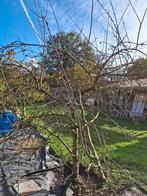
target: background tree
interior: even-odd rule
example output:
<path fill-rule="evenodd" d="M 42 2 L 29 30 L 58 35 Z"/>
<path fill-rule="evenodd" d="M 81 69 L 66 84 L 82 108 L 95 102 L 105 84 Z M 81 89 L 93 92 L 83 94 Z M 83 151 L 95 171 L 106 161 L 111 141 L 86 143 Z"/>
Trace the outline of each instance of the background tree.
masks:
<path fill-rule="evenodd" d="M 49 72 L 51 72 L 55 70 L 60 70 L 60 63 L 62 63 L 63 67 L 66 68 L 71 68 L 75 66 L 75 64 L 79 63 L 83 66 L 88 63 L 93 63 L 94 60 L 95 62 L 95 56 L 94 51 L 89 42 L 87 41 L 89 40 L 82 39 L 78 33 L 74 32 L 64 33 L 65 32 L 60 32 L 53 36 L 49 38 L 49 39 L 47 42 L 48 47 L 44 56 L 43 60 L 45 64 L 45 70 Z M 60 56 L 60 60 L 59 57 L 57 54 L 57 51 Z M 54 42 L 54 46 L 53 48 L 53 44 Z"/>
<path fill-rule="evenodd" d="M 70 78 L 70 82 L 72 87 L 74 90 L 74 91 L 78 92 L 78 91 L 82 92 L 88 89 L 94 85 L 95 78 L 96 64 L 92 63 L 94 64 L 88 64 L 84 66 L 84 70 L 83 67 L 78 64 L 76 65 L 72 68 L 67 71 L 68 78 Z"/>
<path fill-rule="evenodd" d="M 129 79 L 140 79 L 147 78 L 147 58 L 140 58 L 138 59 L 128 68 L 127 73 Z"/>

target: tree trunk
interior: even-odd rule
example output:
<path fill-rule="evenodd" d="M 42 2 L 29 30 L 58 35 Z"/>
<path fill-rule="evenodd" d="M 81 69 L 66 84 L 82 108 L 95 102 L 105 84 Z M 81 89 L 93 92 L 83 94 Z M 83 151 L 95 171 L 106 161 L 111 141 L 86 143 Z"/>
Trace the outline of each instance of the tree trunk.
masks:
<path fill-rule="evenodd" d="M 73 162 L 73 176 L 76 182 L 77 180 L 78 182 L 79 176 L 79 167 L 78 152 L 78 128 L 76 128 L 72 130 L 73 144 L 72 152 Z"/>

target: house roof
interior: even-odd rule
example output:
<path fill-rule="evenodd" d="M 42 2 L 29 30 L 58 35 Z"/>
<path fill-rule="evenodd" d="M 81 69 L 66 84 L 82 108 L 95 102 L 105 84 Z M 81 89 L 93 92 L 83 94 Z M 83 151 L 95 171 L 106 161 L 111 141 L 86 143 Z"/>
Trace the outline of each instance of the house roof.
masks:
<path fill-rule="evenodd" d="M 145 79 L 132 80 L 128 80 L 124 81 L 118 83 L 119 86 L 123 88 L 139 88 L 137 87 L 142 88 L 147 88 L 147 78 Z"/>

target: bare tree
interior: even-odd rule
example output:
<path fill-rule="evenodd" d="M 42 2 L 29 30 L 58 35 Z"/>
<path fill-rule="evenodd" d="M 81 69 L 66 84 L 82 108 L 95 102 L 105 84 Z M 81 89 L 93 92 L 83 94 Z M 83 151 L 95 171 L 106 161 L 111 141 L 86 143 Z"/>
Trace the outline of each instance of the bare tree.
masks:
<path fill-rule="evenodd" d="M 95 61 L 89 57 L 89 61 L 94 61 L 94 70 L 90 71 L 86 67 L 82 65 L 79 59 L 68 51 L 61 48 L 52 35 L 46 15 L 42 12 L 39 4 L 35 1 L 36 5 L 35 9 L 32 10 L 39 22 L 40 26 L 39 30 L 40 34 L 41 43 L 37 44 L 27 43 L 16 41 L 0 48 L 3 55 L 1 61 L 1 74 L 0 78 L 3 82 L 5 88 L 1 93 L 1 102 L 4 106 L 9 103 L 12 106 L 27 105 L 36 102 L 46 103 L 52 107 L 52 105 L 64 105 L 66 109 L 67 113 L 49 111 L 40 114 L 38 113 L 31 116 L 32 121 L 36 121 L 37 127 L 47 131 L 48 137 L 52 136 L 58 139 L 67 150 L 72 158 L 73 166 L 73 175 L 76 182 L 79 182 L 80 177 L 79 173 L 80 153 L 87 157 L 89 161 L 89 167 L 94 165 L 97 173 L 109 184 L 111 183 L 108 174 L 101 161 L 101 159 L 95 147 L 93 139 L 93 130 L 100 144 L 105 146 L 105 143 L 101 137 L 97 123 L 100 110 L 94 107 L 91 110 L 91 115 L 90 119 L 86 117 L 86 108 L 85 99 L 89 94 L 95 96 L 95 100 L 99 96 L 107 98 L 104 102 L 107 108 L 102 111 L 111 111 L 107 104 L 108 103 L 107 99 L 111 92 L 111 102 L 114 102 L 116 98 L 115 90 L 119 88 L 117 85 L 124 77 L 124 73 L 133 62 L 136 61 L 134 54 L 140 54 L 146 56 L 146 53 L 142 50 L 143 46 L 146 46 L 146 43 L 139 43 L 140 34 L 144 19 L 146 15 L 146 9 L 142 18 L 139 18 L 135 9 L 130 1 L 128 6 L 131 6 L 133 11 L 138 19 L 139 23 L 139 27 L 136 41 L 132 42 L 129 39 L 125 24 L 124 17 L 128 8 L 127 6 L 119 21 L 118 21 L 112 1 L 109 1 L 112 15 L 99 0 L 97 2 L 102 10 L 105 23 L 107 30 L 104 35 L 105 39 L 100 43 L 104 45 L 100 51 L 98 47 L 91 39 L 93 20 L 93 9 L 94 5 L 92 0 L 91 11 L 91 22 L 89 31 L 89 35 L 85 35 L 76 23 L 77 28 L 79 28 L 80 33 L 93 49 L 96 57 Z M 63 53 L 70 57 L 70 60 L 77 63 L 83 71 L 87 73 L 91 83 L 83 89 L 81 89 L 72 85 L 69 75 L 70 70 L 65 67 L 63 63 Z M 29 51 L 31 48 L 31 52 L 34 47 L 38 48 L 38 54 L 34 55 L 38 59 L 37 66 L 31 65 L 32 66 L 26 65 L 25 61 L 21 62 L 10 58 L 5 51 L 15 50 L 20 52 L 24 55 L 32 55 Z M 47 47 L 51 47 L 54 50 L 58 64 L 59 69 L 52 74 L 46 72 L 44 63 L 42 60 L 43 55 L 46 55 Z M 70 132 L 72 140 L 72 147 L 67 144 L 61 136 L 58 130 L 66 128 Z M 48 2 L 53 14 L 60 34 L 59 22 L 57 19 L 55 11 L 50 1 Z M 113 36 L 113 40 L 111 44 L 108 39 L 111 28 L 111 36 Z M 38 124 L 38 119 L 43 120 L 43 127 Z M 46 37 L 50 37 L 50 46 L 46 42 Z M 15 72 L 12 76 L 10 72 L 15 71 L 15 67 L 18 74 L 17 78 Z M 113 79 L 115 75 L 117 78 L 117 84 Z M 123 35 L 120 29 L 123 25 Z"/>

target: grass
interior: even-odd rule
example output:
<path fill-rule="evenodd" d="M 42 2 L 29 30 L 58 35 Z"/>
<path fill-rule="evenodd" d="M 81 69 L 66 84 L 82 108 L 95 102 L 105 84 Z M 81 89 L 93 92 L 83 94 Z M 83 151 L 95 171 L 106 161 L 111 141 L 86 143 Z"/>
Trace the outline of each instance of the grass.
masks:
<path fill-rule="evenodd" d="M 37 113 L 35 114 L 42 112 L 40 113 L 44 112 L 47 112 L 48 110 L 48 109 L 47 105 L 43 104 L 45 105 L 35 104 L 33 105 L 27 106 L 26 109 L 26 115 L 31 115 Z"/>
<path fill-rule="evenodd" d="M 123 118 L 118 118 L 112 117 L 116 123 L 112 122 L 108 117 L 101 116 L 98 123 L 99 127 L 98 128 L 101 135 L 104 136 L 107 150 L 103 150 L 99 143 L 95 132 L 93 132 L 93 137 L 95 148 L 99 151 L 101 155 L 105 155 L 105 152 L 109 151 L 109 153 L 114 160 L 119 163 L 126 173 L 126 174 L 130 174 L 141 184 L 145 185 L 144 187 L 147 191 L 147 122 L 139 121 L 134 121 Z M 61 144 L 57 138 L 51 137 L 49 141 L 50 145 L 54 149 L 55 153 L 63 158 L 71 159 L 71 158 L 66 148 Z M 33 106 L 35 105 L 27 107 L 27 114 L 30 115 L 37 112 L 45 112 L 50 109 L 46 106 Z M 72 146 L 72 141 L 70 133 L 67 129 L 63 128 L 63 129 L 60 133 L 61 138 L 63 138 L 65 143 L 70 147 Z M 58 107 L 53 109 L 65 113 L 66 109 L 63 107 Z M 123 181 L 122 175 L 117 175 L 120 181 Z M 86 158 L 84 158 L 82 163 L 86 163 Z M 87 116 L 90 114 L 88 112 Z"/>
<path fill-rule="evenodd" d="M 147 122 L 143 121 L 134 121 L 123 118 L 114 118 L 113 116 L 113 120 L 119 124 L 119 126 L 116 125 L 111 121 L 107 118 L 100 120 L 100 124 L 101 130 L 105 133 L 106 139 L 106 144 L 109 151 L 112 157 L 116 162 L 120 164 L 123 169 L 124 167 L 124 169 L 128 175 L 130 175 L 135 178 L 136 182 L 143 186 L 147 191 L 147 141 Z M 124 179 L 121 175 L 116 177 L 118 177 L 120 181 Z"/>
<path fill-rule="evenodd" d="M 147 122 L 134 122 L 130 120 L 119 118 L 118 120 L 116 117 L 115 121 L 118 123 L 120 127 L 119 127 L 115 125 L 107 119 L 104 120 L 100 122 L 100 126 L 101 128 L 106 134 L 107 140 L 106 138 L 108 148 L 111 152 L 114 158 L 118 160 L 120 161 L 118 162 L 123 162 L 128 165 L 134 166 L 138 168 L 141 168 L 141 170 L 147 170 L 147 154 L 146 156 L 147 148 L 147 142 L 146 144 L 147 136 Z M 125 131 L 126 135 L 123 135 Z M 127 138 L 125 137 L 127 134 Z"/>

